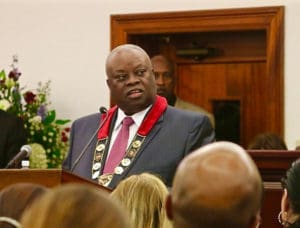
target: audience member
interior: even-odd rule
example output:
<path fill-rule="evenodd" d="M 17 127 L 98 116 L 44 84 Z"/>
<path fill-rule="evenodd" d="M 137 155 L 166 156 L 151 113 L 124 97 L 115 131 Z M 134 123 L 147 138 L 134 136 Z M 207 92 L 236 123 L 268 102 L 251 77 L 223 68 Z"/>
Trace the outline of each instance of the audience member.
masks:
<path fill-rule="evenodd" d="M 157 94 L 166 98 L 169 105 L 173 106 L 180 109 L 188 110 L 198 112 L 208 116 L 210 120 L 212 125 L 215 126 L 214 116 L 206 110 L 189 102 L 185 101 L 181 99 L 177 96 L 175 94 L 176 74 L 175 63 L 171 60 L 162 55 L 156 55 L 151 58 L 151 60 L 155 76 L 156 83 L 157 87 Z"/>
<path fill-rule="evenodd" d="M 276 150 L 286 150 L 288 149 L 284 140 L 278 135 L 274 133 L 270 133 L 268 132 L 266 133 L 258 134 L 258 135 L 254 137 L 254 138 L 250 143 L 248 147 L 248 149 L 257 150 L 265 149 Z"/>
<path fill-rule="evenodd" d="M 172 191 L 168 198 L 166 207 L 168 216 L 173 220 L 173 224 L 175 228 L 182 228 L 203 227 L 207 228 L 224 227 L 237 228 L 258 227 L 260 219 L 260 212 L 263 190 L 262 181 L 258 170 L 254 162 L 243 148 L 234 143 L 221 141 L 204 146 L 185 157 L 177 169 L 174 179 Z"/>
<path fill-rule="evenodd" d="M 101 117 L 100 113 L 87 116 L 75 121 L 72 126 L 70 148 L 68 155 L 63 165 L 63 169 L 73 172 L 82 177 L 96 181 L 102 185 L 113 188 L 123 179 L 131 175 L 147 172 L 159 175 L 167 186 L 171 185 L 176 168 L 182 158 L 193 150 L 215 140 L 215 134 L 207 116 L 192 112 L 188 112 L 168 106 L 165 98 L 156 95 L 156 84 L 150 59 L 146 52 L 138 46 L 130 44 L 126 44 L 117 47 L 110 53 L 106 61 L 107 82 L 113 101 L 117 104 Z M 122 139 L 118 138 L 122 135 Z"/>
<path fill-rule="evenodd" d="M 88 227 L 99 228 L 126 228 L 130 227 L 124 211 L 122 211 L 114 201 L 109 198 L 109 193 L 108 193 L 89 185 L 75 184 L 65 184 L 57 187 L 44 194 L 40 199 L 36 201 L 26 210 L 21 219 L 22 228 L 56 228 L 61 227 L 84 228 Z"/>
<path fill-rule="evenodd" d="M 164 228 L 171 227 L 171 224 L 167 217 L 165 207 L 165 201 L 168 194 L 168 189 L 160 179 L 154 175 L 147 173 L 143 173 L 138 175 L 133 175 L 125 179 L 120 182 L 112 193 L 112 197 L 116 199 L 122 203 L 125 208 L 125 210 L 129 212 L 129 217 L 134 228 Z"/>
<path fill-rule="evenodd" d="M 286 177 L 282 179 L 283 193 L 281 203 L 281 212 L 280 212 L 278 217 L 279 221 L 283 226 L 284 227 L 295 228 L 300 228 L 300 159 L 299 159 L 294 162 L 290 168 L 286 173 Z"/>
<path fill-rule="evenodd" d="M 5 168 L 5 167 L 12 158 L 19 152 L 21 147 L 26 144 L 27 140 L 27 137 L 26 132 L 24 128 L 22 120 L 13 115 L 2 110 L 0 110 L 0 124 L 1 128 L 0 139 L 0 168 Z"/>
<path fill-rule="evenodd" d="M 29 183 L 18 183 L 10 185 L 4 188 L 0 191 L 0 227 L 3 228 L 19 227 L 19 221 L 23 212 L 24 212 L 26 208 L 32 204 L 35 200 L 47 191 L 46 187 L 37 184 Z"/>

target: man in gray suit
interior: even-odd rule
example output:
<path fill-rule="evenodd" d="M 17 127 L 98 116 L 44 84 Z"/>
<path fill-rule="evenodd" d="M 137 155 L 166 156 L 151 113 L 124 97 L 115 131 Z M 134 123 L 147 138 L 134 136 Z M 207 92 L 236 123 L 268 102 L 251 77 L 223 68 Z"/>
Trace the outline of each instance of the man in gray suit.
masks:
<path fill-rule="evenodd" d="M 170 187 L 177 166 L 183 157 L 193 150 L 211 142 L 215 140 L 214 131 L 207 116 L 195 113 L 182 111 L 169 106 L 165 98 L 156 95 L 156 85 L 150 58 L 144 50 L 135 45 L 127 44 L 116 47 L 110 54 L 106 61 L 107 84 L 110 90 L 112 99 L 117 105 L 113 107 L 104 114 L 93 114 L 74 121 L 71 132 L 71 141 L 69 153 L 63 164 L 63 168 L 83 177 L 97 182 L 112 189 L 123 179 L 128 176 L 145 172 L 153 173 L 161 177 L 166 184 Z M 108 166 L 117 154 L 112 148 L 122 124 L 124 118 L 129 116 L 133 119 L 133 123 L 130 127 L 129 132 L 128 147 L 112 171 L 108 171 Z"/>

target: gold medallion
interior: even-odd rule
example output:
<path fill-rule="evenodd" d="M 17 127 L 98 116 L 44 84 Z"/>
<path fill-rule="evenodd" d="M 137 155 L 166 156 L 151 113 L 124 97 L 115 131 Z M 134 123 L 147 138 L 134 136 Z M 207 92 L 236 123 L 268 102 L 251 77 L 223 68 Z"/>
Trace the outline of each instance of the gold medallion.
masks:
<path fill-rule="evenodd" d="M 116 172 L 114 173 L 119 175 L 123 173 L 124 171 L 123 167 L 119 166 L 117 166 L 114 171 Z"/>
<path fill-rule="evenodd" d="M 102 158 L 102 154 L 96 154 L 95 157 L 95 161 L 99 162 Z"/>
<path fill-rule="evenodd" d="M 137 140 L 132 143 L 132 147 L 136 149 L 140 147 L 141 145 L 141 141 L 139 140 Z"/>
<path fill-rule="evenodd" d="M 99 162 L 95 163 L 93 166 L 93 170 L 97 170 L 101 168 L 101 163 Z"/>
<path fill-rule="evenodd" d="M 105 146 L 104 144 L 101 144 L 97 146 L 96 148 L 97 152 L 98 150 L 99 152 L 104 150 Z"/>
<path fill-rule="evenodd" d="M 107 187 L 111 181 L 113 176 L 112 174 L 105 174 L 101 175 L 98 179 L 98 183 L 103 186 Z"/>
<path fill-rule="evenodd" d="M 131 150 L 129 151 L 127 156 L 131 158 L 133 158 L 135 156 L 136 152 L 136 150 Z"/>
<path fill-rule="evenodd" d="M 131 161 L 129 158 L 124 158 L 121 162 L 122 165 L 125 166 L 125 167 L 130 165 Z"/>
<path fill-rule="evenodd" d="M 92 176 L 92 179 L 96 179 L 99 175 L 100 173 L 99 169 L 98 171 L 94 172 Z"/>

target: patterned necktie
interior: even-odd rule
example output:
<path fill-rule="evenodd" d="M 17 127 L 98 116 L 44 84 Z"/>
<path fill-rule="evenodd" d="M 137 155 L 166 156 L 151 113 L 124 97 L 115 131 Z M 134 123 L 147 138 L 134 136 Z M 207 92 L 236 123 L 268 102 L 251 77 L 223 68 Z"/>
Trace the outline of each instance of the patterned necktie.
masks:
<path fill-rule="evenodd" d="M 122 122 L 122 126 L 118 134 L 112 147 L 108 158 L 105 164 L 103 174 L 110 173 L 114 173 L 114 170 L 124 156 L 126 151 L 128 142 L 129 134 L 129 129 L 130 127 L 134 122 L 132 118 L 128 116 L 124 118 Z"/>

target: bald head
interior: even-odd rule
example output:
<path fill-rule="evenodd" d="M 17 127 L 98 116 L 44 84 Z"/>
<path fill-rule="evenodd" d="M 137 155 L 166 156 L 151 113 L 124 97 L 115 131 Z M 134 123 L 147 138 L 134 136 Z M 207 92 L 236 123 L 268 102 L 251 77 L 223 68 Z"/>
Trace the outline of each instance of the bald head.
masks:
<path fill-rule="evenodd" d="M 112 51 L 107 58 L 106 64 L 107 84 L 110 90 L 112 100 L 118 105 L 118 107 L 124 111 L 126 115 L 132 115 L 145 109 L 155 102 L 156 96 L 156 88 L 155 79 L 150 59 L 148 55 L 141 47 L 131 44 L 124 44 L 126 45 L 121 45 L 112 50 Z"/>
<path fill-rule="evenodd" d="M 175 227 L 196 227 L 200 226 L 207 227 L 251 227 L 255 222 L 260 209 L 262 194 L 262 182 L 256 165 L 244 149 L 234 143 L 226 142 L 216 142 L 205 146 L 195 151 L 186 157 L 181 163 L 178 168 L 174 179 L 171 197 L 169 201 L 172 205 L 172 210 Z"/>
<path fill-rule="evenodd" d="M 111 60 L 117 56 L 125 55 L 129 52 L 134 52 L 141 56 L 141 57 L 147 59 L 145 60 L 150 66 L 151 64 L 150 58 L 148 55 L 145 51 L 145 50 L 138 46 L 133 44 L 124 44 L 118 46 L 111 51 L 106 60 L 106 72 L 107 76 L 111 75 Z"/>

